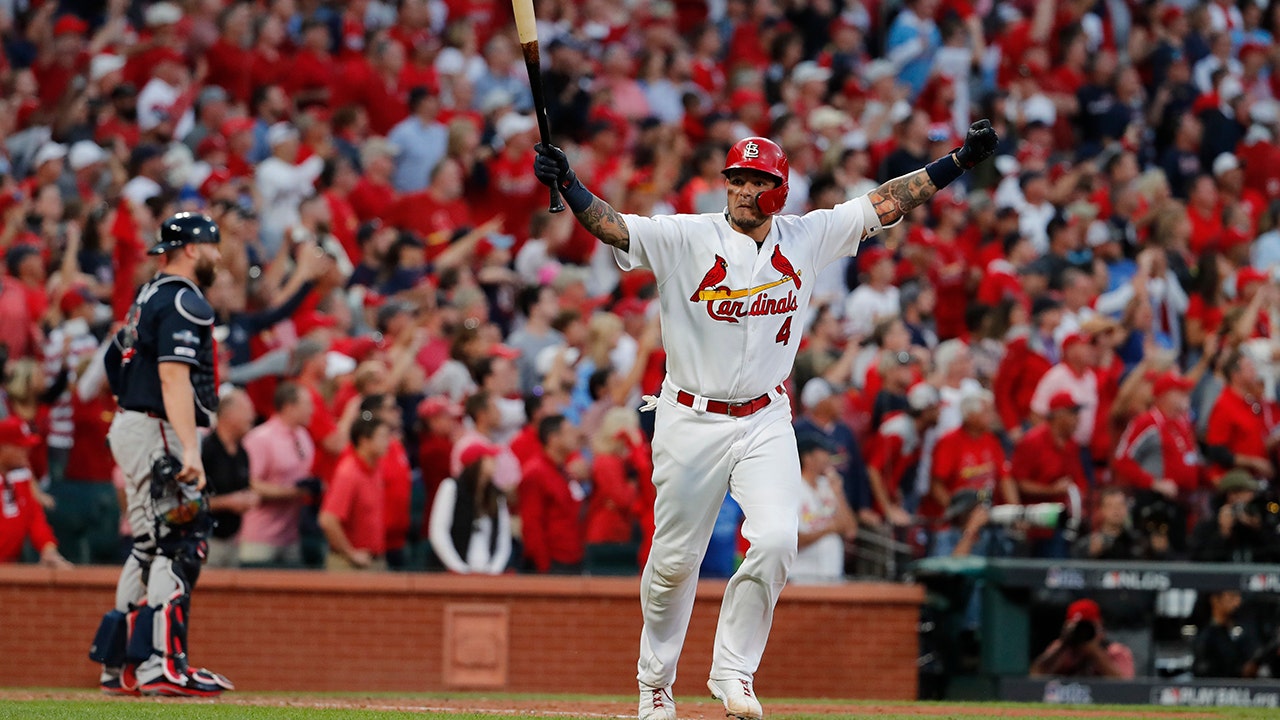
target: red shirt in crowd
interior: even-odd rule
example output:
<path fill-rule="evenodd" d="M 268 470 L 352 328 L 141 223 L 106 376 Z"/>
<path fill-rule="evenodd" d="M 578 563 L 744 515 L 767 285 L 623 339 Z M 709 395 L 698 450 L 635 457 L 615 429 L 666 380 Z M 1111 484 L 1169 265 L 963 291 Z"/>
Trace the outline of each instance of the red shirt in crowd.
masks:
<path fill-rule="evenodd" d="M 1264 139 L 1247 145 L 1242 144 L 1238 154 L 1244 168 L 1244 183 L 1246 187 L 1255 191 L 1270 199 L 1280 198 L 1280 146 Z"/>
<path fill-rule="evenodd" d="M 1222 305 L 1212 306 L 1208 305 L 1201 294 L 1197 293 L 1191 295 L 1185 318 L 1189 321 L 1195 319 L 1199 321 L 1202 329 L 1206 335 L 1216 334 L 1220 328 L 1225 315 L 1225 310 Z"/>
<path fill-rule="evenodd" d="M 914 419 L 906 413 L 897 412 L 886 416 L 869 445 L 866 461 L 868 466 L 875 468 L 890 499 L 894 502 L 901 502 L 900 488 L 905 473 L 912 468 L 916 468 L 920 460 L 922 447 Z M 876 507 L 877 512 L 885 512 L 888 508 Z"/>
<path fill-rule="evenodd" d="M 401 84 L 398 78 L 392 82 L 388 82 L 374 71 L 367 59 L 360 58 L 346 63 L 341 79 L 334 90 L 334 107 L 356 104 L 365 109 L 369 119 L 369 127 L 374 134 L 386 136 L 395 125 L 408 116 L 407 87 Z"/>
<path fill-rule="evenodd" d="M 503 216 L 505 232 L 515 236 L 518 242 L 522 242 L 528 238 L 530 221 L 540 205 L 545 205 L 545 190 L 532 171 L 535 153 L 531 150 L 514 159 L 506 153 L 499 154 L 488 162 L 489 188 L 486 196 L 484 217 Z"/>
<path fill-rule="evenodd" d="M 420 436 L 419 449 L 419 467 L 424 488 L 425 500 L 424 516 L 422 520 L 422 527 L 427 527 L 435 495 L 442 481 L 450 476 L 450 457 L 452 453 L 453 443 L 450 438 L 424 431 Z"/>
<path fill-rule="evenodd" d="M 407 452 L 401 440 L 394 437 L 390 442 L 387 452 L 379 462 L 378 473 L 382 478 L 384 489 L 385 546 L 387 550 L 399 550 L 405 547 L 411 522 L 410 515 L 410 507 L 412 487 L 412 473 Z"/>
<path fill-rule="evenodd" d="M 1266 439 L 1271 428 L 1275 426 L 1274 412 L 1270 405 L 1256 399 L 1245 398 L 1233 388 L 1227 386 L 1222 392 L 1210 415 L 1205 438 L 1206 445 L 1224 447 L 1233 454 L 1264 458 L 1269 457 L 1266 447 Z M 1228 468 L 1213 467 L 1209 473 L 1215 482 Z"/>
<path fill-rule="evenodd" d="M 1087 492 L 1088 486 L 1081 460 L 1079 447 L 1071 437 L 1066 438 L 1065 442 L 1059 443 L 1052 433 L 1047 423 L 1041 423 L 1027 432 L 1015 448 L 1012 461 L 1012 477 L 1019 482 L 1029 482 L 1052 486 L 1063 478 L 1070 478 L 1082 495 Z M 1066 502 L 1066 494 L 1036 494 L 1026 498 L 1026 490 L 1021 498 L 1025 502 Z"/>
<path fill-rule="evenodd" d="M 251 72 L 253 57 L 251 51 L 241 47 L 220 35 L 204 54 L 208 64 L 208 72 L 204 84 L 222 87 L 236 101 L 247 104 L 250 100 L 253 86 Z"/>
<path fill-rule="evenodd" d="M 528 424 L 520 430 L 510 443 L 510 450 L 522 467 L 533 459 L 541 452 L 541 448 L 536 425 Z"/>
<path fill-rule="evenodd" d="M 652 480 L 652 465 L 647 444 L 641 443 L 630 448 L 626 457 L 608 454 L 597 454 L 592 463 L 593 491 L 588 506 L 586 522 L 586 543 L 626 543 L 634 540 L 637 524 L 644 509 L 641 503 L 641 485 Z"/>
<path fill-rule="evenodd" d="M 1043 351 L 1044 342 L 1038 337 L 1019 337 L 1011 341 L 993 379 L 993 389 L 996 409 L 1003 425 L 1007 429 L 1021 427 L 1024 420 L 1030 416 L 1030 405 L 1036 387 L 1042 377 L 1053 366 L 1053 362 Z"/>
<path fill-rule="evenodd" d="M 20 417 L 27 425 L 29 432 L 40 441 L 31 447 L 28 454 L 30 466 L 30 470 L 37 479 L 42 479 L 48 474 L 48 438 L 50 430 L 50 418 L 51 406 L 43 404 L 38 404 L 34 418 L 25 418 L 16 411 L 10 400 L 6 398 L 5 403 L 8 417 Z"/>
<path fill-rule="evenodd" d="M 255 49 L 251 54 L 250 68 L 251 84 L 254 88 L 269 85 L 278 85 L 283 86 L 290 70 L 289 56 L 275 52 L 270 53 Z"/>
<path fill-rule="evenodd" d="M 38 347 L 35 320 L 28 303 L 28 296 L 23 285 L 11 277 L 2 277 L 0 281 L 0 341 L 7 346 L 11 357 L 16 358 L 33 356 Z"/>
<path fill-rule="evenodd" d="M 64 63 L 60 57 L 53 57 L 46 60 L 39 60 L 30 67 L 38 84 L 38 90 L 41 106 L 51 110 L 56 107 L 68 89 L 74 76 L 86 74 L 91 57 L 88 53 L 83 51 L 68 63 Z"/>
<path fill-rule="evenodd" d="M 967 283 L 969 272 L 966 254 L 957 241 L 946 242 L 940 241 L 933 244 L 933 261 L 928 269 L 929 278 L 935 289 L 937 300 L 935 312 L 936 328 L 939 339 L 943 340 L 966 336 L 965 313 L 968 306 L 968 294 Z"/>
<path fill-rule="evenodd" d="M 146 256 L 147 249 L 138 231 L 132 212 L 130 201 L 122 199 L 118 205 L 115 222 L 111 230 L 112 235 L 116 242 L 113 251 L 113 258 L 115 270 L 115 280 L 112 295 L 112 308 L 116 319 L 125 317 L 136 296 L 135 277 Z"/>
<path fill-rule="evenodd" d="M 316 449 L 312 472 L 327 488 L 331 482 L 335 466 L 339 459 L 323 447 L 325 439 L 338 428 L 336 419 L 318 390 L 308 385 L 303 386 L 310 393 L 313 403 L 314 409 L 311 422 L 307 427 L 308 433 L 312 439 Z"/>
<path fill-rule="evenodd" d="M 1132 419 L 1121 437 L 1116 449 L 1113 465 L 1114 478 L 1117 483 L 1141 489 L 1149 489 L 1156 480 L 1168 479 L 1177 484 L 1183 495 L 1196 490 L 1201 480 L 1202 468 L 1196 442 L 1195 432 L 1188 417 L 1167 418 L 1155 407 Z"/>
<path fill-rule="evenodd" d="M 1224 230 L 1220 214 L 1215 212 L 1205 215 L 1200 212 L 1193 206 L 1188 206 L 1186 212 L 1191 228 L 1191 234 L 1189 238 L 1189 245 L 1193 253 L 1197 255 L 1201 254 L 1208 246 L 1217 241 Z"/>
<path fill-rule="evenodd" d="M 440 202 L 428 190 L 402 196 L 390 210 L 390 222 L 396 226 L 413 232 L 427 244 L 426 254 L 429 260 L 435 259 L 449 246 L 453 231 L 459 228 L 474 226 L 470 207 L 462 198 Z"/>
<path fill-rule="evenodd" d="M 397 200 L 397 194 L 392 186 L 375 182 L 366 177 L 362 177 L 350 194 L 349 199 L 359 221 L 364 222 L 375 219 L 385 219 L 389 218 L 391 211 Z"/>
<path fill-rule="evenodd" d="M 360 256 L 360 249 L 356 239 L 359 224 L 356 213 L 349 198 L 331 190 L 327 190 L 323 193 L 330 211 L 331 221 L 331 231 L 343 247 L 352 263 L 358 263 Z"/>
<path fill-rule="evenodd" d="M 961 490 L 988 491 L 994 500 L 998 499 L 997 491 L 1002 481 L 1009 477 L 1010 468 L 1000 441 L 994 433 L 986 432 L 975 435 L 960 427 L 940 437 L 934 450 L 932 472 L 933 482 L 940 483 L 952 495 Z M 927 517 L 939 517 L 945 508 L 941 508 L 931 498 L 921 506 L 921 514 Z"/>
<path fill-rule="evenodd" d="M 115 463 L 107 445 L 107 435 L 117 406 L 109 392 L 104 392 L 89 400 L 83 400 L 75 390 L 71 392 L 74 429 L 72 435 L 72 444 L 66 470 L 66 479 L 84 482 L 110 482 Z"/>
<path fill-rule="evenodd" d="M 520 489 L 520 510 L 525 556 L 538 572 L 547 572 L 553 563 L 564 565 L 578 565 L 584 556 L 584 528 L 581 520 L 583 499 L 581 491 L 574 492 L 573 484 L 543 451 L 524 466 Z"/>
<path fill-rule="evenodd" d="M 32 491 L 32 472 L 24 468 L 12 471 L 0 478 L 0 563 L 11 563 L 19 560 L 25 539 L 29 539 L 37 552 L 56 541 L 43 510 Z"/>
<path fill-rule="evenodd" d="M 1105 367 L 1095 367 L 1093 371 L 1095 375 L 1098 392 L 1098 403 L 1096 411 L 1093 434 L 1090 446 L 1091 457 L 1096 464 L 1107 464 L 1115 446 L 1112 424 L 1109 419 L 1113 405 L 1125 372 L 1124 362 L 1117 356 L 1113 355 L 1110 365 Z"/>
<path fill-rule="evenodd" d="M 1031 307 L 1018 277 L 1016 268 L 1006 260 L 1000 258 L 987 264 L 977 291 L 977 302 L 994 307 L 1007 298 L 1016 299 L 1027 308 Z"/>
<path fill-rule="evenodd" d="M 384 556 L 386 549 L 386 526 L 384 488 L 379 468 L 370 466 L 351 449 L 341 456 L 334 470 L 331 482 L 324 496 L 321 511 L 337 517 L 348 540 L 353 548 L 366 550 L 375 557 Z"/>
<path fill-rule="evenodd" d="M 309 49 L 303 49 L 293 57 L 283 83 L 283 87 L 290 96 L 305 93 L 323 94 L 326 99 L 331 96 L 331 85 L 336 82 L 336 67 L 330 55 Z"/>

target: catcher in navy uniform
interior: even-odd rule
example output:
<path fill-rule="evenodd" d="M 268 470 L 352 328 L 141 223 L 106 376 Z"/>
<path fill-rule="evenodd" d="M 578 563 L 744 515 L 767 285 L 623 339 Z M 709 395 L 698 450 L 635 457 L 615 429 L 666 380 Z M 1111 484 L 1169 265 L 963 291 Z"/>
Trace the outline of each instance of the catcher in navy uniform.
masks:
<path fill-rule="evenodd" d="M 140 289 L 105 358 L 106 374 L 119 405 L 107 438 L 115 460 L 126 475 L 127 513 L 134 532 L 133 548 L 119 579 L 114 610 L 106 614 L 94 639 L 89 658 L 103 664 L 100 689 L 111 694 L 211 697 L 233 687 L 224 677 L 201 668 L 190 668 L 187 661 L 187 623 L 190 595 L 208 547 L 206 537 L 212 523 L 203 491 L 205 479 L 197 428 L 211 426 L 217 401 L 213 310 L 202 293 L 213 282 L 220 259 L 218 226 L 206 215 L 182 212 L 165 220 L 150 254 L 161 257 L 162 270 Z"/>

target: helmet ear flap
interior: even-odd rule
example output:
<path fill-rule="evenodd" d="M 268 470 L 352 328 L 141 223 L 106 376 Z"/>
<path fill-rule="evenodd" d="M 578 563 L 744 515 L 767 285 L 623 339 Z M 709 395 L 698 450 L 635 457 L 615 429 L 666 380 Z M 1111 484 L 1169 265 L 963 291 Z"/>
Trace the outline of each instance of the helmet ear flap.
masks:
<path fill-rule="evenodd" d="M 769 215 L 775 215 L 780 213 L 786 202 L 789 189 L 788 183 L 784 180 L 779 186 L 762 192 L 757 196 L 756 201 L 757 207 L 762 214 Z"/>

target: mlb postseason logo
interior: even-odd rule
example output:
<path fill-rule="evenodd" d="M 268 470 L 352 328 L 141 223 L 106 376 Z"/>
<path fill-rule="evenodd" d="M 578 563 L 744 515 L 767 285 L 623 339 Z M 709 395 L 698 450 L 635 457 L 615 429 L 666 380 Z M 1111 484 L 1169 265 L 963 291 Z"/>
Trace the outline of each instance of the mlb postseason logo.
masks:
<path fill-rule="evenodd" d="M 1273 593 L 1280 592 L 1280 573 L 1256 573 L 1258 574 L 1246 575 L 1242 580 L 1242 590 L 1246 592 L 1260 592 Z"/>
<path fill-rule="evenodd" d="M 1044 584 L 1047 589 L 1084 589 L 1087 585 L 1084 572 L 1078 569 L 1054 566 L 1049 568 L 1046 574 Z"/>
<path fill-rule="evenodd" d="M 1249 687 L 1229 686 L 1215 687 L 1170 686 L 1151 689 L 1151 704 L 1168 706 L 1229 707 L 1260 707 L 1273 708 L 1280 707 L 1280 692 L 1259 692 Z"/>
<path fill-rule="evenodd" d="M 1046 683 L 1044 689 L 1043 702 L 1054 704 L 1093 704 L 1092 689 L 1088 684 L 1072 682 L 1071 683 L 1054 680 Z"/>
<path fill-rule="evenodd" d="M 179 332 L 173 333 L 172 339 L 178 342 L 188 345 L 199 345 L 200 341 L 199 337 L 190 330 L 185 329 Z"/>
<path fill-rule="evenodd" d="M 749 159 L 758 158 L 760 153 L 758 144 L 753 141 L 745 144 L 743 148 L 743 157 Z"/>

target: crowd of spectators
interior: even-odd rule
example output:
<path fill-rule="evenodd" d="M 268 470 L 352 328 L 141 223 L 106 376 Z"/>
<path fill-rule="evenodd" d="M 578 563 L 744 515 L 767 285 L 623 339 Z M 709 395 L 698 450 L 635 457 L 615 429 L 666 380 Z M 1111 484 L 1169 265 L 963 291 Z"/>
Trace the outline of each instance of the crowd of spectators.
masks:
<path fill-rule="evenodd" d="M 113 561 L 123 539 L 111 483 L 122 482 L 103 447 L 114 404 L 101 375 L 101 344 L 155 267 L 145 254 L 160 219 L 180 209 L 207 212 L 222 226 L 224 267 L 207 294 L 218 315 L 221 422 L 204 444 L 217 519 L 211 565 L 436 568 L 459 572 L 638 572 L 653 523 L 647 418 L 635 410 L 662 382 L 664 361 L 652 274 L 619 272 L 608 253 L 567 214 L 551 215 L 531 166 L 538 129 L 507 5 L 491 0 L 0 2 L 0 240 L 8 271 L 0 279 L 3 409 L 39 438 L 5 481 L 5 561 L 26 533 L 45 563 Z M 1273 326 L 1280 321 L 1280 44 L 1280 2 L 1011 0 L 614 2 L 547 0 L 537 8 L 551 127 L 587 186 L 625 213 L 720 212 L 724 149 L 749 133 L 774 138 L 790 157 L 788 213 L 832 207 L 952 150 L 973 118 L 990 117 L 1002 141 L 998 157 L 817 278 L 789 393 L 795 408 L 806 493 L 797 578 L 837 578 L 865 568 L 855 549 L 905 547 L 910 554 L 1022 553 L 1036 556 L 1266 561 L 1280 559 L 1273 495 L 1280 424 Z M 1062 502 L 1064 523 L 996 523 L 995 506 Z M 716 553 L 735 553 L 732 521 L 717 524 Z M 52 530 L 27 520 L 42 505 Z"/>

